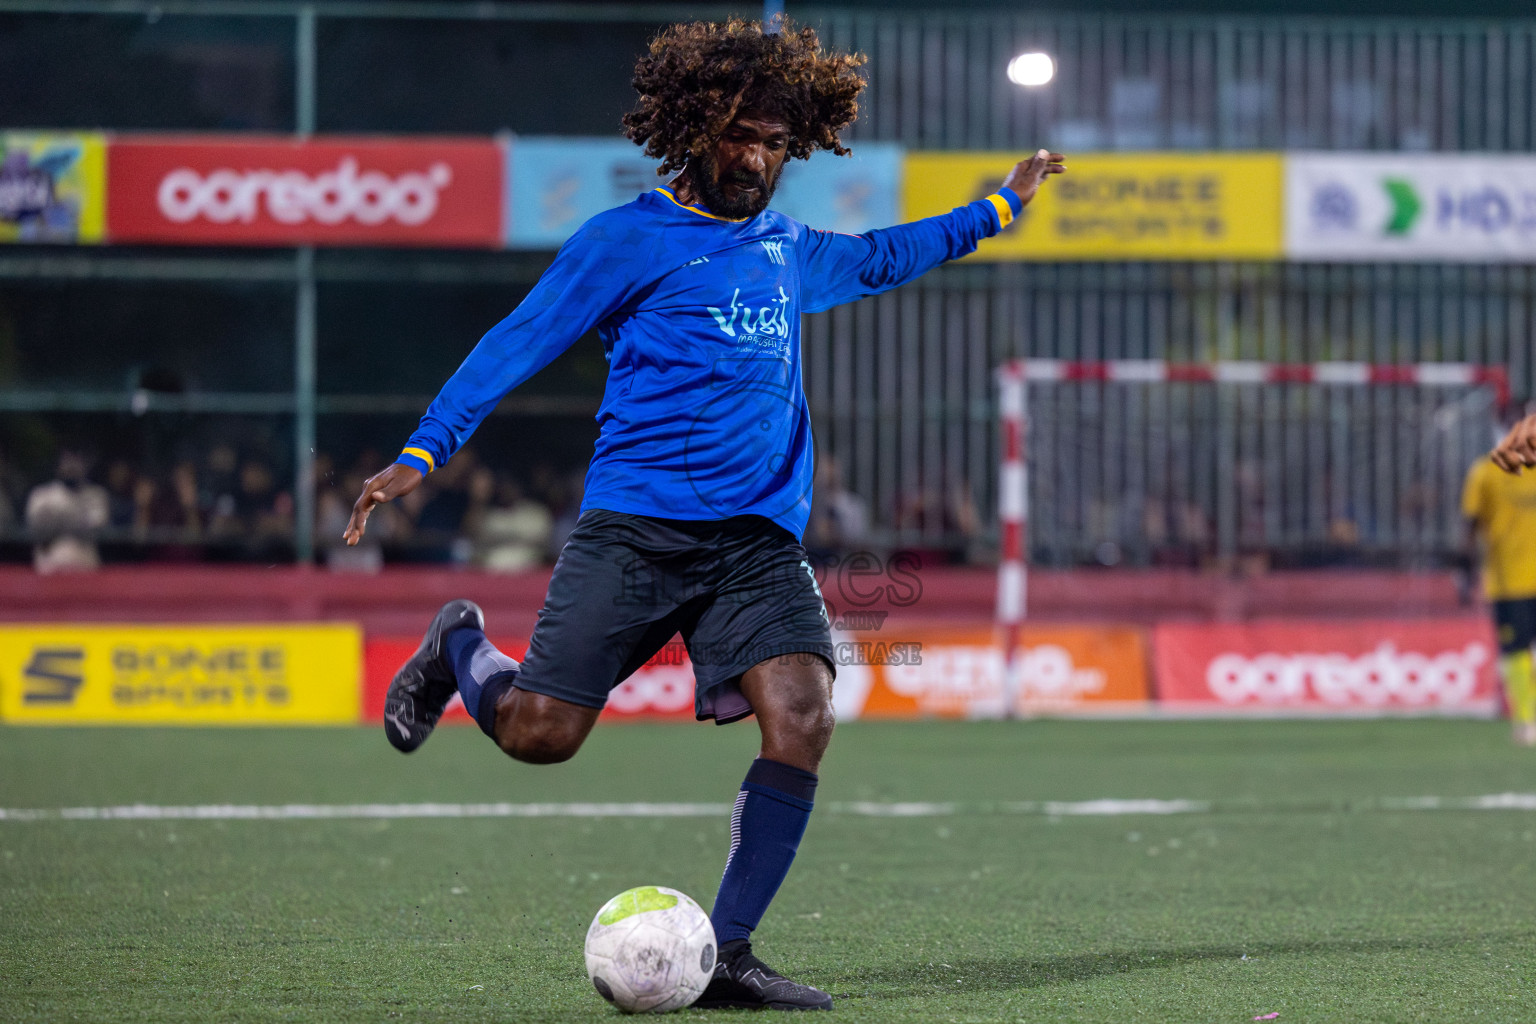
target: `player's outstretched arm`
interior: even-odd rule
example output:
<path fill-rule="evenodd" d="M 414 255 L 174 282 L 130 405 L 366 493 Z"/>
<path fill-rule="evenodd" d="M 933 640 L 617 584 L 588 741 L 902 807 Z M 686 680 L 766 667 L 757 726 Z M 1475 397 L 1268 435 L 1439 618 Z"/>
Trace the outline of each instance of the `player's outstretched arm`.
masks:
<path fill-rule="evenodd" d="M 1064 155 L 1041 149 L 1030 157 L 1018 163 L 1003 181 L 1002 185 L 1017 194 L 1025 207 L 1031 202 L 1039 188 L 1049 175 L 1065 173 Z"/>
<path fill-rule="evenodd" d="M 1506 472 L 1518 474 L 1523 467 L 1536 467 L 1536 414 L 1524 418 L 1514 425 L 1490 454 L 1492 461 Z"/>
<path fill-rule="evenodd" d="M 367 480 L 355 505 L 344 535 L 347 545 L 352 546 L 357 544 L 365 532 L 367 519 L 375 507 L 411 492 L 419 486 L 424 475 L 413 467 L 396 462 Z"/>
<path fill-rule="evenodd" d="M 943 214 L 855 236 L 808 230 L 796 246 L 801 268 L 803 312 L 815 312 L 894 288 L 917 278 L 939 264 L 974 252 L 979 242 L 998 233 L 1020 215 L 1050 175 L 1065 173 L 1064 156 L 1042 149 L 1011 168 L 998 193 Z"/>

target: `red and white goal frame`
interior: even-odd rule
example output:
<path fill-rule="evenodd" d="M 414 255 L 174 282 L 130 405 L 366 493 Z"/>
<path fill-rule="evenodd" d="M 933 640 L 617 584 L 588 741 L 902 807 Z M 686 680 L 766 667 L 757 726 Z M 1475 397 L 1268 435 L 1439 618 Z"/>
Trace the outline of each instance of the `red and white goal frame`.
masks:
<path fill-rule="evenodd" d="M 1509 401 L 1509 377 L 1504 366 L 1438 362 L 1406 364 L 1375 364 L 1359 362 L 1281 363 L 1246 361 L 1185 363 L 1150 360 L 1072 361 L 1049 359 L 1019 359 L 1002 364 L 996 371 L 1000 392 L 1001 462 L 999 481 L 999 517 L 1001 537 L 996 610 L 1005 664 L 1005 709 L 1013 715 L 1019 692 L 1019 643 L 1021 626 L 1027 615 L 1028 518 L 1028 384 L 1073 382 L 1283 384 L 1455 387 L 1485 386 L 1493 390 L 1498 409 Z"/>

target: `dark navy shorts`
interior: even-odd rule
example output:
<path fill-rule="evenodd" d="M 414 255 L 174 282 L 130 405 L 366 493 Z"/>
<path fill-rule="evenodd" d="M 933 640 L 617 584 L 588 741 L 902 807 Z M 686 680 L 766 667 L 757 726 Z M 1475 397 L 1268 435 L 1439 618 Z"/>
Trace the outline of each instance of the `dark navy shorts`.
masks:
<path fill-rule="evenodd" d="M 1510 654 L 1529 649 L 1536 643 L 1536 598 L 1497 600 L 1492 603 L 1499 648 L 1502 654 Z"/>
<path fill-rule="evenodd" d="M 584 706 L 603 708 L 609 693 L 680 633 L 694 667 L 696 716 L 723 724 L 752 714 L 739 686 L 742 674 L 762 661 L 788 654 L 815 656 L 834 666 L 829 624 L 821 594 L 801 543 L 790 533 L 766 518 L 751 515 L 712 521 L 671 520 L 600 510 L 584 511 L 558 558 L 516 687 Z"/>

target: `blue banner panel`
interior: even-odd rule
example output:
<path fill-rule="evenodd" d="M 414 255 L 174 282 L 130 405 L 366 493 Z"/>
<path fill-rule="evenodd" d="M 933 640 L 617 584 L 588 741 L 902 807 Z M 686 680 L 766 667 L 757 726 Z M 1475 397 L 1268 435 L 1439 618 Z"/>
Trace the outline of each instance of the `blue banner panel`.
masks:
<path fill-rule="evenodd" d="M 557 249 L 582 223 L 599 212 L 628 202 L 644 191 L 667 182 L 655 173 L 656 163 L 625 139 L 520 136 L 508 141 L 505 245 L 518 249 Z M 794 161 L 786 168 L 772 208 L 816 228 L 856 233 L 896 223 L 901 193 L 902 149 L 894 144 L 862 143 L 848 159 L 820 152 L 807 161 Z"/>

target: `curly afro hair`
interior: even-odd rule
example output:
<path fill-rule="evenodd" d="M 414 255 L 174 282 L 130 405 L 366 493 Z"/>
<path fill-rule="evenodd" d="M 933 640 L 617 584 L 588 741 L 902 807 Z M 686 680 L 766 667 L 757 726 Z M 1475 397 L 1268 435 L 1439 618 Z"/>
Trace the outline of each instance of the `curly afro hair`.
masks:
<path fill-rule="evenodd" d="M 732 19 L 723 23 L 694 22 L 662 29 L 636 64 L 633 85 L 641 95 L 635 109 L 622 118 L 625 135 L 662 162 L 658 174 L 685 168 L 691 153 L 705 152 L 741 111 L 770 112 L 784 119 L 790 132 L 786 156 L 803 159 L 820 149 L 848 155 L 839 135 L 858 115 L 857 97 L 866 84 L 856 70 L 866 61 L 862 55 L 823 53 L 813 28 L 795 28 L 785 19 L 778 33 L 765 32 L 760 22 Z"/>

